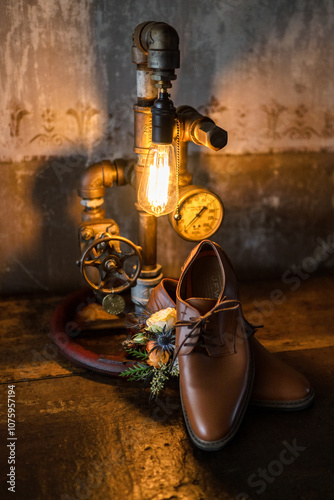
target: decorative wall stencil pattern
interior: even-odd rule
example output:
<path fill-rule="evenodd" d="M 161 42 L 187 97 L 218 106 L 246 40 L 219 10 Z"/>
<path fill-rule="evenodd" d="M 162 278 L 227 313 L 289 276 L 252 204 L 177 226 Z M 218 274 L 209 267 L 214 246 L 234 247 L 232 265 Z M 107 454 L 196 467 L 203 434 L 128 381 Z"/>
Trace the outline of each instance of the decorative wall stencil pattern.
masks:
<path fill-rule="evenodd" d="M 62 146 L 65 141 L 70 140 L 61 134 L 60 134 L 55 131 L 55 111 L 47 109 L 41 114 L 42 122 L 42 127 L 43 131 L 35 135 L 29 142 L 32 143 L 35 141 L 42 147 L 49 144 L 53 144 L 57 146 Z"/>
<path fill-rule="evenodd" d="M 334 137 L 334 114 L 330 112 L 325 112 L 324 121 L 324 127 L 322 131 L 322 136 L 326 138 L 329 138 Z"/>
<path fill-rule="evenodd" d="M 115 102 L 115 112 L 106 113 L 98 110 L 92 105 L 78 101 L 72 108 L 64 109 L 45 108 L 39 116 L 14 101 L 7 106 L 5 115 L 8 119 L 8 134 L 4 133 L 0 143 L 0 161 L 7 161 L 25 159 L 33 159 L 34 157 L 65 156 L 76 154 L 90 154 L 92 150 L 96 149 L 96 155 L 103 154 L 113 142 L 117 142 L 117 136 L 121 129 L 122 120 L 115 116 L 119 110 L 118 102 Z M 121 111 L 129 120 L 129 125 L 133 123 L 132 114 Z M 128 135 L 133 136 L 132 132 L 128 131 Z M 33 105 L 28 107 L 32 109 Z"/>
<path fill-rule="evenodd" d="M 224 112 L 227 109 L 215 96 L 211 95 L 209 102 L 205 105 L 199 106 L 199 111 L 203 114 L 210 116 L 215 114 Z"/>
<path fill-rule="evenodd" d="M 279 119 L 283 112 L 285 112 L 287 108 L 273 100 L 272 105 L 262 105 L 261 108 L 266 114 L 267 118 L 267 137 L 274 140 L 282 138 L 278 130 L 278 125 Z"/>
<path fill-rule="evenodd" d="M 7 106 L 10 111 L 10 120 L 9 125 L 10 133 L 10 137 L 17 138 L 20 136 L 20 124 L 22 120 L 25 116 L 29 114 L 29 111 L 23 108 L 21 104 L 17 103 L 14 101 L 11 105 Z"/>
<path fill-rule="evenodd" d="M 0 161 L 17 160 L 21 157 L 25 159 L 43 156 L 64 156 L 76 154 L 92 154 L 96 157 L 107 152 L 117 140 L 117 134 L 126 132 L 127 137 L 131 138 L 133 134 L 129 127 L 132 123 L 132 115 L 128 110 L 124 115 L 115 102 L 115 110 L 106 115 L 104 110 L 98 110 L 91 105 L 78 102 L 75 106 L 64 110 L 45 109 L 41 114 L 39 119 L 26 109 L 17 103 L 7 106 L 8 130 L 7 139 L 1 141 Z M 252 151 L 248 147 L 246 152 L 260 152 L 282 151 L 294 149 L 294 143 L 302 144 L 302 149 L 314 151 L 324 149 L 333 150 L 334 126 L 334 113 L 328 109 L 318 117 L 315 126 L 310 118 L 308 110 L 303 104 L 290 109 L 282 103 L 273 100 L 268 104 L 261 104 L 251 112 L 257 112 L 258 118 L 257 138 L 267 145 L 266 149 L 256 149 L 256 140 Z M 247 109 L 230 109 L 222 104 L 212 95 L 208 103 L 199 107 L 200 111 L 214 119 L 229 131 L 230 139 L 235 134 L 242 146 L 249 132 Z M 328 141 L 327 147 L 316 145 L 313 141 L 316 137 Z M 229 127 L 229 120 L 234 120 L 237 128 Z M 131 148 L 123 154 L 131 154 Z M 228 150 L 233 154 L 241 151 Z M 124 116 L 129 120 L 125 122 Z"/>
<path fill-rule="evenodd" d="M 283 134 L 285 136 L 287 135 L 291 139 L 303 139 L 307 140 L 312 138 L 314 135 L 319 137 L 321 134 L 315 130 L 312 126 L 307 123 L 307 115 L 308 111 L 304 105 L 300 105 L 295 109 L 294 114 L 293 125 L 285 130 Z"/>

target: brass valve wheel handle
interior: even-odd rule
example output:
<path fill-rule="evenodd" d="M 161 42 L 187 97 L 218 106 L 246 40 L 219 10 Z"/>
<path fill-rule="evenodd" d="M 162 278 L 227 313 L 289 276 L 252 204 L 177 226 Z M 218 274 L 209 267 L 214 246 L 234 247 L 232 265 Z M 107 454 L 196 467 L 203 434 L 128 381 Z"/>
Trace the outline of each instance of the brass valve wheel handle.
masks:
<path fill-rule="evenodd" d="M 84 252 L 80 261 L 80 269 L 87 283 L 90 287 L 103 293 L 120 293 L 135 285 L 136 281 L 140 274 L 142 265 L 141 248 L 126 238 L 119 236 L 112 236 L 107 234 L 91 243 Z M 98 282 L 94 282 L 91 277 L 88 276 L 87 272 L 89 268 L 97 268 L 99 275 Z M 131 270 L 131 274 L 125 270 L 125 265 L 128 259 L 136 257 L 135 263 Z M 120 242 L 130 247 L 130 251 L 122 251 L 120 248 Z"/>

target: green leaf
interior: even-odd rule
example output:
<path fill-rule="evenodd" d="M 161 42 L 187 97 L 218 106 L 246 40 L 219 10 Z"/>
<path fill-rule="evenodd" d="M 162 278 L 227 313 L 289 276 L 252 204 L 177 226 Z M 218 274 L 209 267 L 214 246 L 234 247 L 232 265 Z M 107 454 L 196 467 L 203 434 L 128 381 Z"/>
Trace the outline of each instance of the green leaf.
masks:
<path fill-rule="evenodd" d="M 138 359 L 145 360 L 149 358 L 149 356 L 147 352 L 142 352 L 142 351 L 131 348 L 130 349 L 126 349 L 127 352 L 134 357 Z"/>
<path fill-rule="evenodd" d="M 141 344 L 146 344 L 148 339 L 147 338 L 147 337 L 144 333 L 140 332 L 133 337 L 133 341 L 136 343 Z"/>
<path fill-rule="evenodd" d="M 128 379 L 134 381 L 147 379 L 150 375 L 152 370 L 150 366 L 142 363 L 137 363 L 137 364 L 125 371 L 121 373 L 120 372 L 120 376 L 128 377 Z"/>
<path fill-rule="evenodd" d="M 146 329 L 150 332 L 152 332 L 156 334 L 159 334 L 163 332 L 163 329 L 161 327 L 154 325 L 151 326 Z"/>

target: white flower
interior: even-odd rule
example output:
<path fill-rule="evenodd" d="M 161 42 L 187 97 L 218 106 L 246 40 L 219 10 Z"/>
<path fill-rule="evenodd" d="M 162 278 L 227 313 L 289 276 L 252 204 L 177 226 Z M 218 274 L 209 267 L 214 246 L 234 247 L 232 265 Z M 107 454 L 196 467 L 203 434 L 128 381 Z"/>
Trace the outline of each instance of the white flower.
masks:
<path fill-rule="evenodd" d="M 176 309 L 169 307 L 170 308 L 160 310 L 155 313 L 148 318 L 146 322 L 147 325 L 151 331 L 156 331 L 157 328 L 163 330 L 164 327 L 166 327 L 166 331 L 172 329 L 175 324 L 176 320 Z"/>

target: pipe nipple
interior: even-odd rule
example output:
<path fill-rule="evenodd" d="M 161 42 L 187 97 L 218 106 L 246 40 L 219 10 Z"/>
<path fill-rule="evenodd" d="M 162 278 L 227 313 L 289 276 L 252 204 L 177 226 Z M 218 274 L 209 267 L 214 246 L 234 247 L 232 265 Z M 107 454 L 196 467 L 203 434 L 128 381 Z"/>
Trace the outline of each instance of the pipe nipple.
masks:
<path fill-rule="evenodd" d="M 205 146 L 215 151 L 219 150 L 226 146 L 228 137 L 228 135 L 226 131 L 216 125 L 211 121 L 201 121 L 195 129 L 193 134 L 196 142 L 200 145 Z"/>

